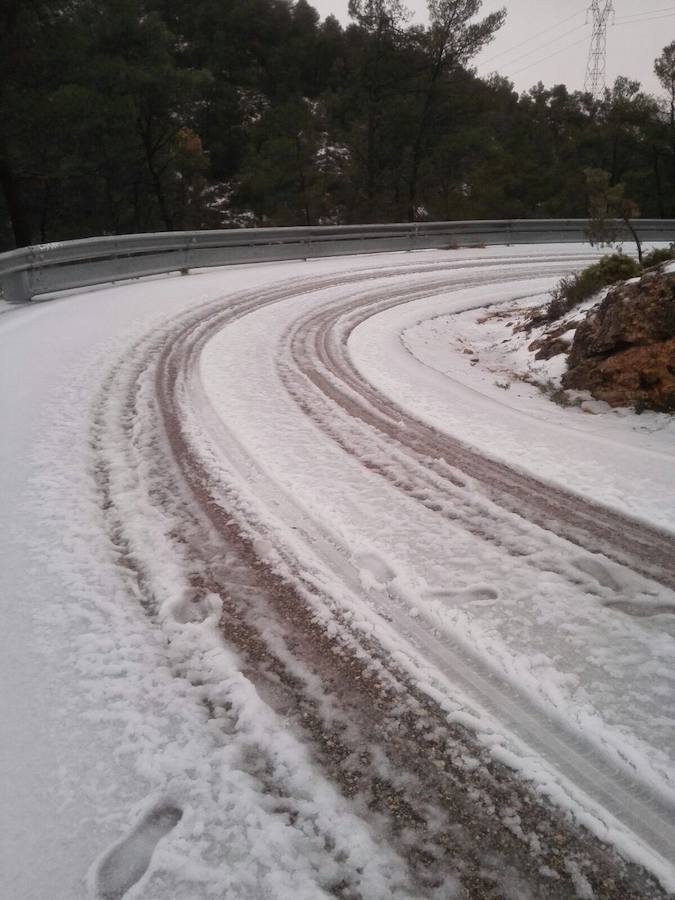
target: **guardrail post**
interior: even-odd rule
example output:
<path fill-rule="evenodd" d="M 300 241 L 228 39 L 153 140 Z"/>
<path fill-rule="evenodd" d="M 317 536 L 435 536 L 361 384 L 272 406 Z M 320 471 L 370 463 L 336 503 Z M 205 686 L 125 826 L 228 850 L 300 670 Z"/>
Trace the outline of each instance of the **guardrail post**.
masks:
<path fill-rule="evenodd" d="M 179 270 L 181 276 L 186 276 L 189 274 L 191 263 L 192 251 L 196 244 L 196 237 L 193 236 L 187 240 L 183 253 L 184 257 L 183 265 Z"/>
<path fill-rule="evenodd" d="M 414 250 L 416 246 L 416 242 L 418 230 L 418 227 L 416 223 L 413 223 L 408 230 L 408 253 Z"/>
<path fill-rule="evenodd" d="M 33 294 L 30 284 L 29 273 L 26 271 L 16 271 L 3 276 L 1 285 L 4 298 L 7 302 L 16 303 L 27 302 L 32 298 Z"/>

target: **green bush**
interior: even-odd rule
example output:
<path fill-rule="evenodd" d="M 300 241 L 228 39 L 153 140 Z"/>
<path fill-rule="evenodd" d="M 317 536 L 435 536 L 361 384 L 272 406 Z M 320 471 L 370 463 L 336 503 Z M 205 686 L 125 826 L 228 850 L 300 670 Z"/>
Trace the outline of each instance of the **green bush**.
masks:
<path fill-rule="evenodd" d="M 605 287 L 638 275 L 641 269 L 637 261 L 621 253 L 615 253 L 603 257 L 596 263 L 576 274 L 562 279 L 551 293 L 551 299 L 544 311 L 533 318 L 530 323 L 530 327 L 551 323 L 559 319 L 576 306 Z"/>
<path fill-rule="evenodd" d="M 649 268 L 665 262 L 670 261 L 675 259 L 675 244 L 671 244 L 669 248 L 653 249 L 643 257 L 643 268 Z"/>

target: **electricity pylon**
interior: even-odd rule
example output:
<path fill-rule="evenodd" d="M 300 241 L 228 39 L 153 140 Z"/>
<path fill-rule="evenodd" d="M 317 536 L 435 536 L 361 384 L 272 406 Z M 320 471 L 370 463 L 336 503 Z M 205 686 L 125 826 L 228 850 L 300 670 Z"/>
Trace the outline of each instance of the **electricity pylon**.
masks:
<path fill-rule="evenodd" d="M 589 9 L 593 16 L 593 29 L 586 71 L 584 90 L 592 94 L 593 98 L 597 100 L 602 98 L 606 84 L 606 59 L 607 37 L 607 25 L 610 17 L 614 15 L 613 0 L 593 0 Z"/>

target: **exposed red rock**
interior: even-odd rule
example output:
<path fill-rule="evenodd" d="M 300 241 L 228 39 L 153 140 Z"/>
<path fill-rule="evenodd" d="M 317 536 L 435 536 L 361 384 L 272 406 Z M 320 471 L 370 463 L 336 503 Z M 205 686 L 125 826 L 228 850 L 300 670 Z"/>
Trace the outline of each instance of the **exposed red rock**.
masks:
<path fill-rule="evenodd" d="M 535 352 L 535 360 L 548 360 L 562 353 L 566 353 L 570 347 L 570 340 L 563 337 L 570 329 L 569 323 L 565 323 L 548 331 L 541 337 L 529 344 L 528 348 L 531 352 Z"/>
<path fill-rule="evenodd" d="M 613 288 L 599 306 L 592 310 L 577 329 L 568 360 L 568 370 L 562 380 L 563 387 L 588 391 L 596 398 L 615 406 L 624 406 L 670 412 L 675 411 L 675 273 L 667 274 L 657 271 L 648 271 L 637 283 L 626 283 Z"/>

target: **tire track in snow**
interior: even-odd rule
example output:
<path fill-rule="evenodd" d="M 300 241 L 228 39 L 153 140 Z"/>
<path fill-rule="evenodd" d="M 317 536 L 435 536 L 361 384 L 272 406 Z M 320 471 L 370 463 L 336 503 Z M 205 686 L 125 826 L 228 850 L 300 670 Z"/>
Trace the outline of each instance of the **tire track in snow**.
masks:
<path fill-rule="evenodd" d="M 669 586 L 675 585 L 675 540 L 669 535 L 631 521 L 611 511 L 562 492 L 484 457 L 459 442 L 419 423 L 366 383 L 351 365 L 346 348 L 350 333 L 366 318 L 392 306 L 431 295 L 448 286 L 440 282 L 389 294 L 368 292 L 361 298 L 311 313 L 287 335 L 293 365 L 280 365 L 280 375 L 303 410 L 346 451 L 360 457 L 365 465 L 432 510 L 465 524 L 471 532 L 504 545 L 504 517 L 494 529 L 494 511 L 474 506 L 469 510 L 456 502 L 465 475 L 480 486 L 491 502 L 512 514 L 512 550 L 523 540 L 516 521 L 521 517 L 592 552 L 599 553 Z M 451 654 L 430 632 L 415 625 L 401 608 L 396 624 L 414 637 L 438 666 L 481 704 L 586 793 L 666 860 L 671 859 L 675 842 L 675 802 L 635 776 L 628 766 L 607 776 L 607 769 L 617 764 L 593 742 L 551 720 L 542 734 L 540 717 L 525 698 L 495 688 L 493 673 L 468 649 L 453 645 Z M 560 573 L 575 582 L 575 566 L 559 568 Z M 468 665 L 469 673 L 458 671 L 457 655 Z M 319 391 L 313 394 L 306 389 L 309 382 Z M 388 454 L 390 464 L 375 462 Z M 349 429 L 349 419 L 363 426 Z"/>
<path fill-rule="evenodd" d="M 675 590 L 675 538 L 671 535 L 540 481 L 475 451 L 457 439 L 441 433 L 416 419 L 381 394 L 358 373 L 349 359 L 347 346 L 351 333 L 368 318 L 391 307 L 436 294 L 445 286 L 441 281 L 429 289 L 418 292 L 404 290 L 384 302 L 360 300 L 313 314 L 294 328 L 291 339 L 291 354 L 298 370 L 347 414 L 384 435 L 428 470 L 430 461 L 442 461 L 448 468 L 471 478 L 496 505 L 591 552 L 600 553 Z"/>
<path fill-rule="evenodd" d="M 191 521 L 180 536 L 175 524 L 169 537 L 183 546 L 191 560 L 195 610 L 205 593 L 217 593 L 223 603 L 223 627 L 246 661 L 246 672 L 274 706 L 284 712 L 313 744 L 317 759 L 366 817 L 380 816 L 398 850 L 406 856 L 422 895 L 448 896 L 441 886 L 449 865 L 457 868 L 467 897 L 503 897 L 496 870 L 503 867 L 541 895 L 569 897 L 575 882 L 561 860 L 566 855 L 605 897 L 659 896 L 657 888 L 597 845 L 583 843 L 560 815 L 538 806 L 502 767 L 486 758 L 462 729 L 448 726 L 441 711 L 411 687 L 404 674 L 334 612 L 331 618 L 338 626 L 338 637 L 330 638 L 325 619 L 327 600 L 316 595 L 316 587 L 295 571 L 295 588 L 258 559 L 254 539 L 234 523 L 242 514 L 236 498 L 196 459 L 182 425 L 184 405 L 190 398 L 190 384 L 202 347 L 212 333 L 265 304 L 287 301 L 301 292 L 365 280 L 362 275 L 310 281 L 265 292 L 258 291 L 230 303 L 226 311 L 211 305 L 138 350 L 139 368 L 135 379 L 154 377 L 161 416 L 153 423 L 139 421 L 148 411 L 137 406 L 135 385 L 127 396 L 127 439 L 135 441 L 139 427 L 154 428 L 152 475 L 148 484 L 149 505 L 163 510 L 173 495 L 178 515 Z M 129 565 L 142 573 L 151 568 L 138 550 Z M 553 865 L 561 879 L 553 883 L 538 871 L 544 865 Z M 338 896 L 357 896 L 355 882 L 334 888 Z M 483 762 L 478 771 L 461 761 L 467 750 Z M 442 765 L 419 771 L 420 752 Z M 500 809 L 508 808 L 510 825 L 494 826 Z M 328 718 L 319 696 L 330 698 L 334 707 Z M 492 852 L 499 865 L 486 866 L 484 852 Z M 357 749 L 366 744 L 369 758 L 360 757 Z M 549 844 L 539 853 L 532 848 L 542 841 Z M 152 578 L 147 577 L 147 592 L 152 593 Z M 383 278 L 382 271 L 364 277 Z"/>
<path fill-rule="evenodd" d="M 155 576 L 156 561 L 147 555 L 152 546 L 139 539 L 139 528 L 130 528 L 128 510 L 115 498 L 120 486 L 121 457 L 125 457 L 126 469 L 143 470 L 144 495 L 142 517 L 150 534 L 158 528 L 150 513 L 155 512 L 171 554 L 184 561 L 186 579 L 191 589 L 185 599 L 170 610 L 169 617 L 188 624 L 202 618 L 215 592 L 223 606 L 222 627 L 244 658 L 258 656 L 258 661 L 243 669 L 263 695 L 274 699 L 273 706 L 288 716 L 295 700 L 302 726 L 322 732 L 325 743 L 334 744 L 334 754 L 343 749 L 338 736 L 342 729 L 335 723 L 326 724 L 314 710 L 317 705 L 312 696 L 302 697 L 301 682 L 275 663 L 258 632 L 272 618 L 266 610 L 266 598 L 273 588 L 283 597 L 285 588 L 282 582 L 270 576 L 227 515 L 218 519 L 219 533 L 194 497 L 187 496 L 193 488 L 204 501 L 203 485 L 189 477 L 189 486 L 177 476 L 176 461 L 167 450 L 166 425 L 172 423 L 161 415 L 149 415 L 148 396 L 157 386 L 159 394 L 173 364 L 161 353 L 171 334 L 155 334 L 138 344 L 105 381 L 94 424 L 93 441 L 97 460 L 96 475 L 101 493 L 101 503 L 119 563 L 133 580 L 133 592 L 151 619 L 161 626 L 162 600 Z M 376 892 L 360 887 L 366 880 L 329 828 L 323 831 L 314 814 L 288 786 L 283 764 L 275 762 L 275 747 L 256 746 L 252 737 L 246 770 L 252 782 L 258 782 L 262 805 L 274 798 L 274 814 L 302 833 L 313 834 L 325 844 L 325 868 L 338 867 L 342 877 L 325 886 L 330 894 L 340 897 L 389 897 L 384 879 Z M 97 875 L 98 896 L 102 899 L 123 896 L 142 875 L 149 861 L 149 853 L 138 853 L 136 832 L 113 847 L 99 865 Z M 214 725 L 233 731 L 237 726 L 215 710 L 228 700 L 205 692 L 204 701 Z M 408 899 L 435 895 L 426 891 L 422 879 L 415 889 L 402 883 L 391 895 Z M 175 675 L 200 685 L 200 664 L 187 662 L 177 667 Z M 261 302 L 259 291 L 227 311 L 225 318 L 241 314 Z M 395 789 L 382 777 L 381 790 L 386 799 L 386 788 Z M 257 619 L 256 628 L 248 622 L 250 615 Z M 168 368 L 157 366 L 161 358 Z M 337 729 L 335 742 L 329 736 Z M 276 635 L 277 647 L 283 639 Z M 194 312 L 188 318 L 194 324 Z"/>

